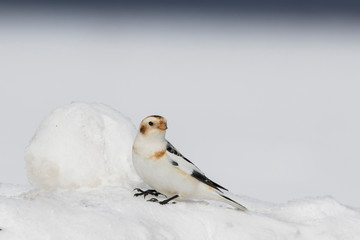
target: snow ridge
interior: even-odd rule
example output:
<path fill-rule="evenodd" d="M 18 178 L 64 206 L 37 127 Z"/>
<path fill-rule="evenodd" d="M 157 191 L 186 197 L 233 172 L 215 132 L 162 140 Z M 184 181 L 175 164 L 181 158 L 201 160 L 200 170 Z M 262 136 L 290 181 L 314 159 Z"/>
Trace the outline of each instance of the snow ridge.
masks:
<path fill-rule="evenodd" d="M 278 205 L 266 203 L 243 197 L 231 196 L 247 205 L 251 211 L 244 213 L 236 210 L 226 205 L 214 202 L 196 201 L 188 201 L 165 205 L 145 201 L 142 197 L 135 198 L 131 189 L 120 187 L 106 187 L 91 189 L 45 191 L 41 190 L 25 191 L 23 187 L 7 185 L 0 187 L 0 226 L 3 230 L 0 234 L 0 239 L 14 240 L 25 239 L 29 240 L 54 239 L 75 239 L 79 240 L 106 239 L 239 239 L 282 239 L 286 240 L 333 239 L 359 239 L 360 233 L 360 212 L 342 205 L 329 197 L 305 199 Z"/>

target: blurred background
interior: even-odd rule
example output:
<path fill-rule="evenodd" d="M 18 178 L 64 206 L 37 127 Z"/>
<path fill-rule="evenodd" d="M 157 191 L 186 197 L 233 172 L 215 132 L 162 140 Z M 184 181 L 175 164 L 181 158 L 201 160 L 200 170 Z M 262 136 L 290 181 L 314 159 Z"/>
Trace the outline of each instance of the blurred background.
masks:
<path fill-rule="evenodd" d="M 330 196 L 345 204 L 360 208 L 360 165 L 360 93 L 360 2 L 348 0 L 338 1 L 309 0 L 299 1 L 283 0 L 227 1 L 76 1 L 36 1 L 0 2 L 0 101 L 1 117 L 0 124 L 0 183 L 27 184 L 24 160 L 24 150 L 40 123 L 54 108 L 76 101 L 105 103 L 130 117 L 136 126 L 146 115 L 159 114 L 168 118 L 168 139 L 212 179 L 237 194 L 277 203 L 305 197 Z"/>

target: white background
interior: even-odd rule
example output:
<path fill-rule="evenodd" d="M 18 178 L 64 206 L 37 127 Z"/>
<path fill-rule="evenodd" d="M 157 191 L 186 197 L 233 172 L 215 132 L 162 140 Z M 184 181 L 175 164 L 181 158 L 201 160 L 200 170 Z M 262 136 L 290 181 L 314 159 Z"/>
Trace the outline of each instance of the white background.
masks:
<path fill-rule="evenodd" d="M 24 160 L 24 150 L 43 118 L 55 108 L 74 101 L 99 102 L 109 105 L 131 118 L 136 126 L 146 115 L 157 114 L 165 116 L 168 120 L 168 139 L 188 158 L 207 174 L 211 179 L 228 188 L 234 193 L 273 202 L 284 202 L 302 197 L 331 195 L 341 202 L 356 207 L 360 207 L 359 173 L 360 165 L 360 114 L 359 110 L 360 96 L 360 22 L 350 19 L 315 18 L 309 19 L 282 17 L 245 17 L 233 18 L 222 16 L 191 16 L 138 13 L 96 16 L 72 14 L 2 14 L 0 21 L 0 105 L 1 112 L 0 137 L 0 183 L 27 184 Z"/>

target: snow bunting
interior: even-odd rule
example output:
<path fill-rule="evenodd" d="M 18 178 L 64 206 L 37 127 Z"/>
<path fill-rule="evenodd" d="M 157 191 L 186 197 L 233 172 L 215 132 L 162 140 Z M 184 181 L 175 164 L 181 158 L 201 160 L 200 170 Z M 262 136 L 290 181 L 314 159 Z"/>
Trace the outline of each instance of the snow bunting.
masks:
<path fill-rule="evenodd" d="M 140 125 L 139 131 L 135 139 L 133 146 L 132 156 L 135 169 L 144 182 L 154 189 L 145 191 L 136 188 L 140 193 L 134 194 L 134 196 L 144 195 L 144 197 L 149 194 L 157 196 L 160 194 L 170 197 L 165 200 L 161 201 L 160 204 L 165 204 L 176 198 L 181 199 L 185 199 L 189 198 L 196 199 L 216 200 L 224 202 L 233 206 L 238 209 L 243 211 L 247 210 L 244 206 L 224 195 L 222 191 L 227 189 L 212 181 L 206 177 L 202 171 L 180 153 L 170 142 L 165 139 L 165 135 L 167 127 L 167 122 L 165 118 L 157 115 L 152 115 L 144 119 Z M 159 201 L 152 197 L 151 201 Z"/>

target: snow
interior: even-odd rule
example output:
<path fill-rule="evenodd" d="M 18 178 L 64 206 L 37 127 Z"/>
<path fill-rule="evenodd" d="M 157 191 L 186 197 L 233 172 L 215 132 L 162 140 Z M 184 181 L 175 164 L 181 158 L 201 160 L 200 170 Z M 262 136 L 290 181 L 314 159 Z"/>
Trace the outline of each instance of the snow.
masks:
<path fill-rule="evenodd" d="M 131 121 L 120 113 L 107 106 L 99 104 L 73 103 L 68 105 L 55 109 L 41 124 L 26 150 L 25 157 L 28 177 L 31 183 L 38 188 L 47 189 L 62 189 L 86 187 L 94 187 L 104 185 L 134 186 L 139 179 L 134 172 L 131 161 L 131 151 L 132 143 L 136 133 L 135 128 Z"/>
<path fill-rule="evenodd" d="M 250 211 L 242 212 L 222 203 L 210 201 L 199 201 L 189 200 L 166 205 L 146 201 L 143 197 L 134 198 L 133 186 L 147 187 L 139 180 L 132 168 L 130 154 L 131 146 L 135 131 L 134 125 L 123 115 L 107 106 L 98 104 L 74 103 L 55 109 L 41 124 L 26 151 L 27 170 L 30 181 L 36 187 L 7 184 L 0 184 L 0 239 L 12 240 L 73 239 L 79 240 L 112 239 L 226 239 L 307 240 L 311 239 L 322 240 L 340 239 L 345 240 L 360 239 L 360 209 L 355 209 L 341 204 L 331 197 L 318 197 L 302 199 L 282 204 L 274 204 L 230 193 L 231 198 L 245 205 Z"/>
<path fill-rule="evenodd" d="M 99 239 L 210 239 L 287 239 L 305 240 L 360 239 L 360 211 L 342 205 L 330 197 L 304 199 L 276 205 L 238 196 L 231 196 L 248 206 L 250 211 L 246 213 L 235 210 L 228 206 L 213 202 L 197 201 L 189 201 L 166 205 L 145 201 L 142 197 L 134 198 L 132 189 L 124 187 L 103 187 L 91 189 L 71 190 L 56 190 L 52 191 L 36 190 L 28 191 L 23 186 L 7 185 L 0 185 L 0 223 L 2 230 L 0 234 L 0 239 L 15 240 L 68 239 L 86 240 Z"/>

